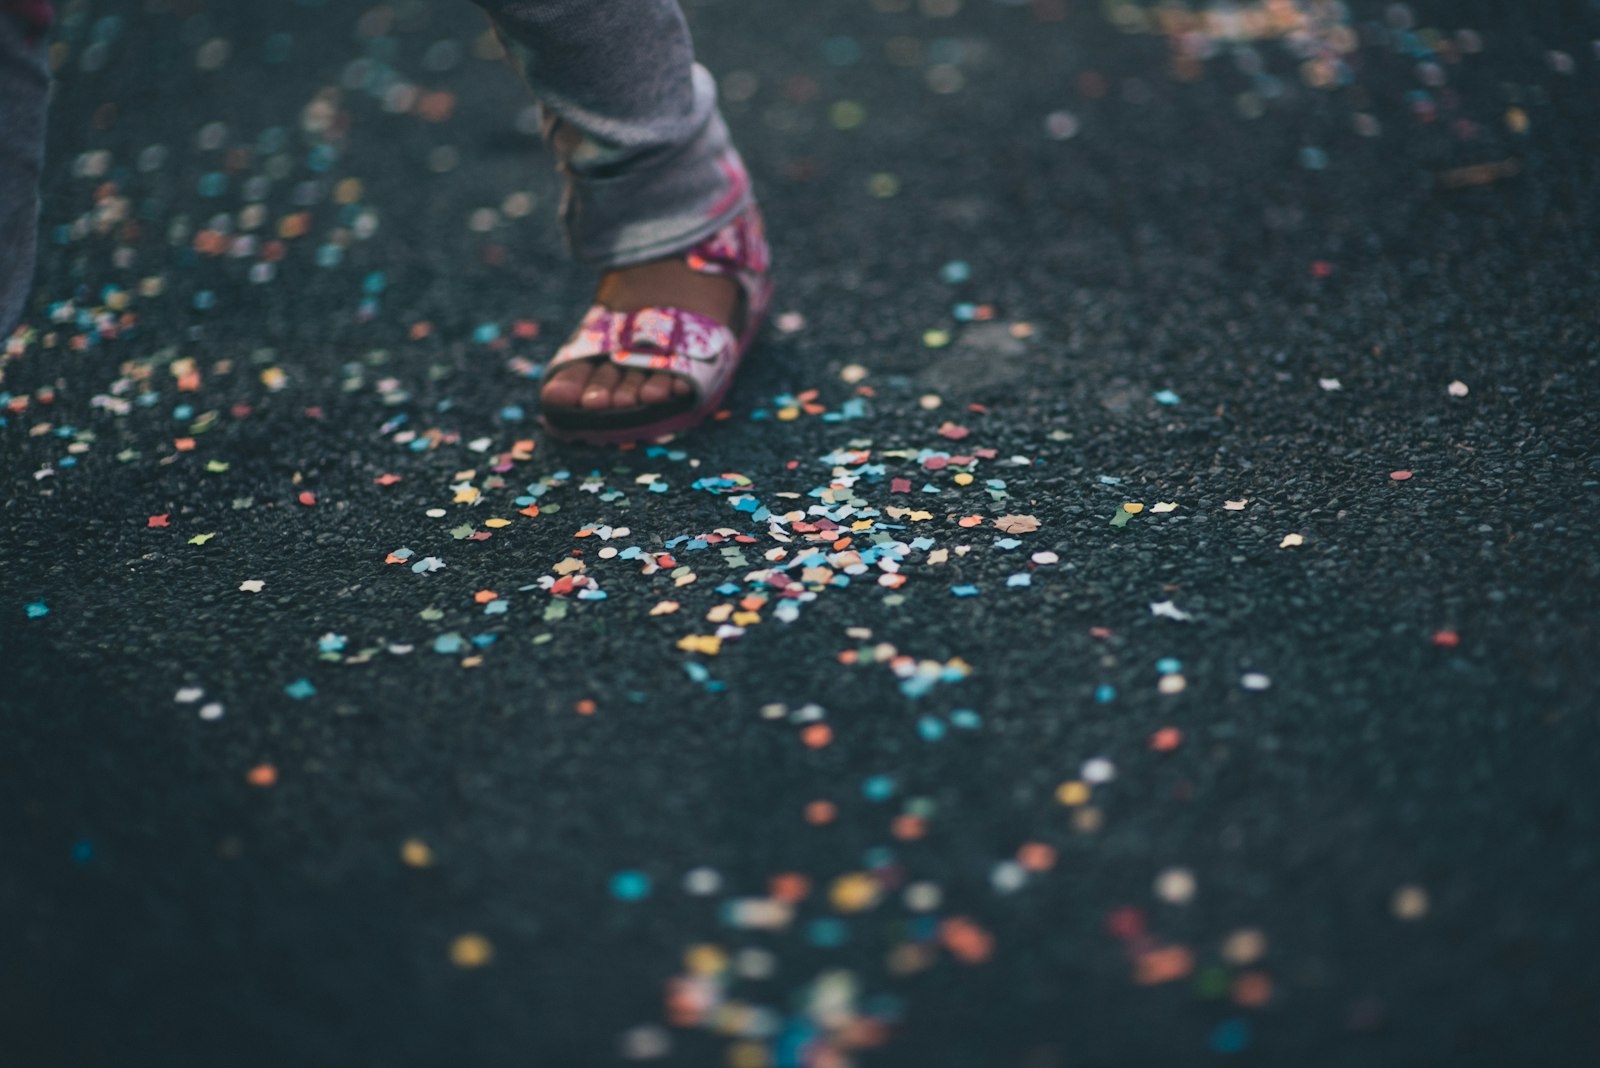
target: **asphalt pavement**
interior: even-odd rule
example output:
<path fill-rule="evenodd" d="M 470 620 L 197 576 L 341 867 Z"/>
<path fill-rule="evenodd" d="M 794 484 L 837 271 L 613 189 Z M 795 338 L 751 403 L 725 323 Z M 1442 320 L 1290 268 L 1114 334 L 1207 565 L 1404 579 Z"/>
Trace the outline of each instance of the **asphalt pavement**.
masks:
<path fill-rule="evenodd" d="M 623 450 L 560 446 L 537 429 L 537 373 L 585 307 L 594 279 L 566 264 L 554 218 L 559 190 L 524 91 L 467 2 L 63 2 L 38 283 L 23 326 L 0 354 L 0 473 L 0 1063 L 28 1066 L 662 1065 L 695 1068 L 1594 1065 L 1600 1062 L 1600 638 L 1600 449 L 1600 10 L 1592 4 L 906 0 L 701 0 L 687 10 L 767 216 L 779 278 L 775 314 L 717 419 L 670 442 Z"/>

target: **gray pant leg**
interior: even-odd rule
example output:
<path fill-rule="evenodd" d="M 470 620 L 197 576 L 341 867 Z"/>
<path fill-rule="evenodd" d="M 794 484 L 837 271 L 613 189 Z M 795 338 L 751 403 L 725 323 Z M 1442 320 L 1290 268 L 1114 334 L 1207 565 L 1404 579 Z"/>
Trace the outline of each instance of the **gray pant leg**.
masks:
<path fill-rule="evenodd" d="M 486 9 L 539 102 L 544 137 L 567 184 L 560 211 L 568 252 L 579 261 L 598 268 L 621 266 L 682 250 L 720 229 L 749 202 L 749 179 L 717 108 L 715 80 L 694 61 L 690 34 L 676 0 L 474 0 Z"/>
<path fill-rule="evenodd" d="M 39 208 L 38 185 L 42 170 L 45 129 L 45 109 L 50 87 L 42 42 L 29 40 L 20 23 L 0 11 L 0 340 L 9 333 L 20 317 L 33 275 Z"/>

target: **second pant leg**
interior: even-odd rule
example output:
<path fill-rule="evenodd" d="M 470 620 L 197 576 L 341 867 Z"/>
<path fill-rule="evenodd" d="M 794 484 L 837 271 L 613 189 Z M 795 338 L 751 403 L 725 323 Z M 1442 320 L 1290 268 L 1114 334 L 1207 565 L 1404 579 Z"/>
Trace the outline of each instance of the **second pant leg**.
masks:
<path fill-rule="evenodd" d="M 0 341 L 7 335 L 21 314 L 33 274 L 39 211 L 39 182 L 42 170 L 49 81 L 42 36 L 51 14 L 47 5 L 38 0 L 27 3 L 0 3 Z"/>
<path fill-rule="evenodd" d="M 714 233 L 742 211 L 750 199 L 747 174 L 717 108 L 715 80 L 694 59 L 689 31 L 676 0 L 474 0 L 487 10 L 540 104 L 543 132 L 567 184 L 560 213 L 569 251 L 578 261 L 600 268 L 619 266 L 679 251 Z"/>

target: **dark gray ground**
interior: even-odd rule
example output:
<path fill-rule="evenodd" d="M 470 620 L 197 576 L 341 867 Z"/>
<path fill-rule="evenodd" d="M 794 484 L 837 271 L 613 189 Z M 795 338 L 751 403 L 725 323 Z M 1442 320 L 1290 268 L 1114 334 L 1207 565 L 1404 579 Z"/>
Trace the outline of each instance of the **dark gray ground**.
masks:
<path fill-rule="evenodd" d="M 510 71 L 474 51 L 483 23 L 467 3 L 66 4 L 37 301 L 5 364 L 0 820 L 0 1060 L 9 1065 L 590 1065 L 669 1049 L 651 1063 L 692 1066 L 1581 1065 L 1600 1063 L 1600 725 L 1595 677 L 1600 18 L 1595 3 L 1330 4 L 1308 38 L 1249 41 L 1175 68 L 1171 36 L 1115 29 L 1116 4 L 698 2 L 690 12 L 769 217 L 788 332 L 769 327 L 718 422 L 652 454 L 513 444 L 537 434 L 533 366 L 560 343 L 593 283 L 564 265 L 552 216 L 558 191 Z M 811 507 L 854 448 L 855 549 L 918 538 L 892 591 L 870 573 L 824 586 L 786 623 L 768 586 L 769 526 L 695 480 L 737 472 L 774 512 Z M 697 577 L 684 587 L 573 534 L 602 525 L 645 551 L 722 528 L 755 541 L 671 549 Z M 668 1028 L 666 988 L 696 945 L 731 961 L 701 1018 Z M 731 923 L 784 872 L 811 882 L 787 927 L 761 931 Z M 707 613 L 765 591 L 758 619 L 711 657 L 676 644 L 717 630 Z M 868 651 L 879 643 L 971 675 L 907 687 Z M 607 600 L 556 597 L 536 584 L 577 549 Z M 1344 87 L 1307 85 L 1318 42 L 1344 50 Z M 1115 768 L 1082 805 L 1056 799 L 1094 757 Z M 195 252 L 197 231 L 247 232 L 259 240 L 220 257 Z M 280 220 L 300 210 L 308 226 L 260 281 Z M 471 932 L 493 945 L 490 963 L 457 968 L 451 944 Z M 454 110 L 425 121 L 402 86 L 453 94 Z M 632 870 L 652 881 L 643 900 L 619 900 L 611 880 Z M 1059 851 L 1048 872 L 1013 865 L 1026 842 Z M 530 518 L 514 498 L 565 469 Z M 839 912 L 833 884 L 845 881 L 877 904 Z M 805 389 L 833 416 L 776 414 Z M 531 192 L 531 215 L 472 217 Z M 1037 516 L 1006 549 L 999 515 Z M 812 749 L 801 733 L 820 714 L 833 741 Z M 431 868 L 402 861 L 405 840 L 427 844 Z M 919 449 L 971 459 L 926 471 Z M 806 822 L 816 800 L 838 806 L 831 826 Z M 925 735 L 963 708 L 978 725 Z"/>

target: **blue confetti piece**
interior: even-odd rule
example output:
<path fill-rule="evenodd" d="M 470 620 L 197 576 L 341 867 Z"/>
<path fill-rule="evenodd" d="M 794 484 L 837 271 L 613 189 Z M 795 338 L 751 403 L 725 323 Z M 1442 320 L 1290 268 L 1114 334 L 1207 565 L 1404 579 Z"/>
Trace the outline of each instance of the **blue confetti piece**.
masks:
<path fill-rule="evenodd" d="M 496 599 L 486 603 L 484 611 L 484 615 L 502 615 L 506 614 L 509 608 L 509 602 L 503 599 Z"/>
<path fill-rule="evenodd" d="M 311 682 L 305 678 L 301 678 L 285 686 L 285 694 L 297 700 L 302 700 L 315 695 L 317 691 Z"/>
<path fill-rule="evenodd" d="M 1164 389 L 1153 394 L 1153 399 L 1159 403 L 1165 405 L 1175 405 L 1180 403 L 1181 399 L 1179 395 L 1169 389 Z"/>
<path fill-rule="evenodd" d="M 939 275 L 940 279 L 947 284 L 959 284 L 970 279 L 972 271 L 970 265 L 964 261 L 957 260 L 948 262 L 940 268 Z"/>
<path fill-rule="evenodd" d="M 1031 575 L 1024 573 L 1018 573 L 1012 575 L 1007 578 L 1006 584 L 1008 588 L 1031 587 Z"/>
<path fill-rule="evenodd" d="M 340 652 L 347 646 L 347 638 L 343 635 L 329 633 L 318 640 L 319 652 Z"/>
<path fill-rule="evenodd" d="M 807 933 L 809 941 L 816 947 L 831 948 L 844 944 L 848 938 L 848 929 L 842 921 L 830 918 L 819 918 L 808 925 Z"/>
<path fill-rule="evenodd" d="M 624 901 L 639 901 L 649 896 L 652 889 L 652 883 L 649 877 L 642 872 L 634 870 L 624 870 L 613 875 L 610 882 L 610 889 L 613 896 Z"/>
<path fill-rule="evenodd" d="M 95 850 L 93 844 L 86 840 L 79 840 L 73 844 L 71 853 L 73 861 L 78 864 L 87 864 L 93 859 Z"/>
<path fill-rule="evenodd" d="M 958 585 L 951 588 L 952 594 L 958 597 L 966 597 L 975 596 L 979 593 L 979 589 L 974 585 Z"/>
<path fill-rule="evenodd" d="M 1006 550 L 1015 549 L 1023 543 L 1015 538 L 1005 538 L 997 539 L 994 544 L 997 549 Z"/>
<path fill-rule="evenodd" d="M 946 726 L 943 722 L 932 716 L 922 716 L 918 722 L 918 733 L 925 741 L 937 741 L 944 737 L 946 732 Z"/>
<path fill-rule="evenodd" d="M 959 709 L 951 712 L 949 717 L 952 725 L 960 729 L 971 730 L 979 728 L 982 722 L 980 715 L 974 710 L 968 709 Z"/>
<path fill-rule="evenodd" d="M 1095 690 L 1095 700 L 1099 703 L 1108 703 L 1114 700 L 1117 694 L 1115 687 L 1109 684 L 1102 684 Z"/>
<path fill-rule="evenodd" d="M 27 618 L 39 618 L 49 614 L 49 609 L 45 601 L 41 600 L 25 605 L 25 611 Z"/>
<path fill-rule="evenodd" d="M 461 651 L 465 647 L 465 642 L 461 635 L 457 633 L 451 632 L 437 636 L 432 647 L 436 653 L 444 655 L 452 655 Z"/>
<path fill-rule="evenodd" d="M 1181 661 L 1169 657 L 1158 660 L 1156 664 L 1156 669 L 1160 674 L 1167 675 L 1179 673 L 1182 669 Z"/>
<path fill-rule="evenodd" d="M 1207 1041 L 1211 1049 L 1220 1053 L 1234 1053 L 1242 1051 L 1249 1043 L 1251 1037 L 1249 1023 L 1242 1018 L 1230 1018 L 1222 1021 L 1214 1028 Z"/>
<path fill-rule="evenodd" d="M 891 776 L 883 775 L 877 775 L 868 778 L 863 785 L 863 794 L 868 800 L 877 801 L 886 800 L 894 794 L 896 786 L 895 780 Z"/>
<path fill-rule="evenodd" d="M 1097 478 L 1100 484 L 1113 486 L 1121 484 L 1122 478 L 1114 476 L 1102 475 Z"/>

